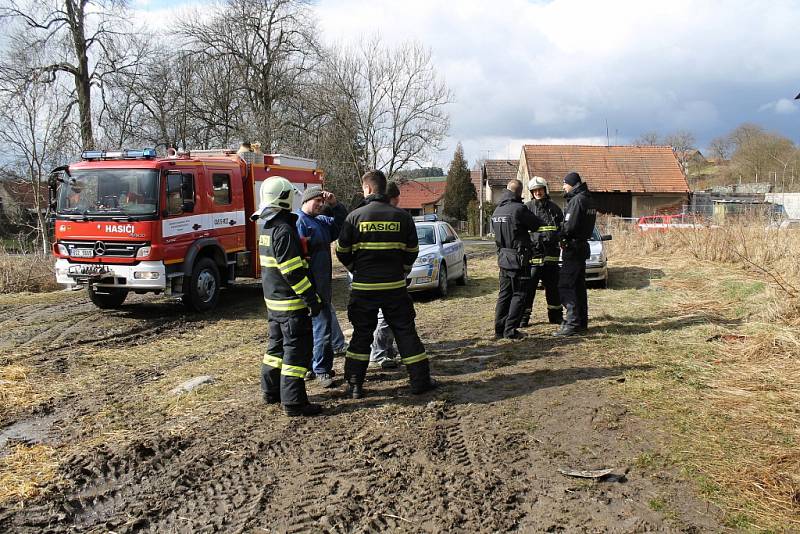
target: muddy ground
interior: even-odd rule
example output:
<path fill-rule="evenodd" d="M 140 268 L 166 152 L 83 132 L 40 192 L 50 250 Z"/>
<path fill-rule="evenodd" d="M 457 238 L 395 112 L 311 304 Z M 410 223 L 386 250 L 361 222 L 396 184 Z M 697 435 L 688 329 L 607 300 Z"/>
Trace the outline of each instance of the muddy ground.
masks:
<path fill-rule="evenodd" d="M 638 370 L 636 365 L 611 365 L 581 350 L 584 339 L 554 340 L 537 297 L 536 322 L 525 341 L 492 341 L 495 283 L 491 258 L 479 252 L 472 257 L 473 281 L 465 288 L 454 288 L 448 300 L 418 298 L 418 326 L 442 389 L 419 397 L 409 394 L 404 371 L 369 370 L 366 399 L 343 399 L 343 386 L 329 391 L 310 385 L 312 400 L 325 404 L 324 417 L 289 421 L 277 407 L 261 405 L 257 374 L 267 335 L 259 286 L 247 283 L 225 291 L 217 311 L 205 316 L 189 314 L 177 302 L 151 296 L 134 296 L 120 311 L 96 310 L 81 291 L 0 300 L 0 364 L 22 366 L 27 372 L 30 394 L 0 412 L 0 456 L 37 442 L 51 448 L 58 463 L 57 475 L 36 498 L 0 502 L 0 532 L 208 532 L 673 532 L 723 531 L 717 509 L 700 499 L 676 470 L 642 461 L 660 451 L 662 435 L 655 422 L 638 419 L 615 391 Z M 180 397 L 168 393 L 184 380 L 202 374 L 214 375 L 216 382 Z M 608 469 L 613 474 L 599 481 L 564 476 L 559 469 Z M 591 328 L 587 338 L 604 336 L 600 319 Z M 343 293 L 337 302 L 340 319 L 345 322 Z M 591 291 L 592 302 L 602 302 L 602 290 Z"/>

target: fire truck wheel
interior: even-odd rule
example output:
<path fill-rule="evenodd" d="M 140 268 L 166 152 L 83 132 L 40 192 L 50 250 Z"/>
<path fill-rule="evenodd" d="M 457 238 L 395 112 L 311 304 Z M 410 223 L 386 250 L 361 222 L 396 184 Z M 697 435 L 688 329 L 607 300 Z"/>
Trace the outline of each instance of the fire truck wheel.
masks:
<path fill-rule="evenodd" d="M 101 287 L 95 288 L 89 285 L 88 290 L 89 297 L 93 304 L 102 309 L 115 309 L 121 307 L 128 294 L 128 290 L 119 288 L 105 288 Z"/>
<path fill-rule="evenodd" d="M 192 309 L 199 312 L 205 312 L 209 311 L 215 307 L 219 298 L 220 286 L 220 277 L 218 268 L 215 262 L 210 258 L 205 257 L 198 260 L 194 266 L 187 290 L 184 295 L 183 299 L 185 304 Z"/>

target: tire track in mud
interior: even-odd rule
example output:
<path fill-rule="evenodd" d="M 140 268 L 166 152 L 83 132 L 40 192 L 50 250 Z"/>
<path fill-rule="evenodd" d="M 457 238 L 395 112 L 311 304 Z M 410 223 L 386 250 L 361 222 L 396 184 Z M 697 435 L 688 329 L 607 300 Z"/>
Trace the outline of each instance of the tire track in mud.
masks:
<path fill-rule="evenodd" d="M 479 433 L 485 431 L 485 427 L 478 425 L 478 433 L 471 433 L 464 421 L 461 409 L 446 401 L 436 413 L 436 421 L 428 452 L 434 470 L 421 473 L 409 495 L 413 496 L 410 503 L 404 503 L 406 510 L 416 510 L 421 518 L 439 518 L 447 523 L 426 523 L 422 525 L 425 530 L 449 530 L 469 532 L 498 531 L 507 531 L 516 527 L 522 514 L 518 504 L 521 489 L 511 475 L 507 452 L 497 443 L 483 441 Z"/>
<path fill-rule="evenodd" d="M 395 440 L 388 440 L 382 435 L 360 436 L 364 429 L 359 429 L 342 436 L 341 430 L 328 432 L 328 438 L 310 445 L 301 440 L 283 447 L 284 458 L 281 464 L 289 468 L 282 471 L 279 483 L 281 489 L 275 499 L 276 503 L 292 503 L 283 510 L 269 510 L 278 515 L 266 523 L 275 525 L 279 532 L 293 533 L 319 531 L 328 533 L 349 532 L 371 532 L 370 524 L 375 518 L 375 497 L 384 498 L 397 490 L 393 482 L 393 477 L 387 477 L 379 462 L 392 458 L 397 454 L 398 446 Z"/>

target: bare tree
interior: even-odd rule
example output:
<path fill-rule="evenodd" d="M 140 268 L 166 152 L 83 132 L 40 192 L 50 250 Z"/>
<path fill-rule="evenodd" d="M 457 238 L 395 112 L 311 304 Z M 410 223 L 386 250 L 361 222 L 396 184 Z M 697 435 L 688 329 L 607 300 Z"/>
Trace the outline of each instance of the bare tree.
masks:
<path fill-rule="evenodd" d="M 693 134 L 685 130 L 680 130 L 676 132 L 668 135 L 664 139 L 664 143 L 672 147 L 678 160 L 684 168 L 687 168 L 688 163 L 696 144 L 695 138 Z"/>
<path fill-rule="evenodd" d="M 643 146 L 655 146 L 663 144 L 661 141 L 660 135 L 656 131 L 645 132 L 632 142 L 634 145 Z"/>
<path fill-rule="evenodd" d="M 131 23 L 123 17 L 126 0 L 8 0 L 8 6 L 0 9 L 0 17 L 13 19 L 25 27 L 27 40 L 30 47 L 48 51 L 39 55 L 39 63 L 30 67 L 29 72 L 20 72 L 22 77 L 42 82 L 54 83 L 62 73 L 72 78 L 72 97 L 65 111 L 69 112 L 77 104 L 81 138 L 84 149 L 95 146 L 92 116 L 92 86 L 101 87 L 106 78 L 129 68 L 137 62 L 137 57 L 130 57 L 126 38 L 131 34 L 123 29 Z"/>
<path fill-rule="evenodd" d="M 729 159 L 731 155 L 733 147 L 733 142 L 729 136 L 721 136 L 711 140 L 709 144 L 709 148 L 711 155 L 721 163 L 723 163 Z"/>
<path fill-rule="evenodd" d="M 50 168 L 64 159 L 63 147 L 68 146 L 69 128 L 64 128 L 61 119 L 66 105 L 63 88 L 53 84 L 46 84 L 31 80 L 12 79 L 0 79 L 0 143 L 5 155 L 3 160 L 9 174 L 18 176 L 23 185 L 22 189 L 26 190 L 33 222 L 32 226 L 37 240 L 45 254 L 49 252 L 49 238 L 47 228 L 49 205 L 47 201 L 47 174 Z M 10 51 L 6 60 L 21 66 L 36 65 L 39 59 L 34 51 L 25 47 L 19 47 Z M 30 224 L 31 217 L 22 217 L 19 222 Z"/>
<path fill-rule="evenodd" d="M 275 150 L 281 143 L 286 133 L 285 111 L 289 103 L 310 80 L 309 74 L 319 58 L 319 47 L 316 41 L 315 23 L 309 7 L 310 0 L 225 0 L 213 13 L 209 20 L 187 20 L 181 24 L 180 31 L 191 51 L 198 56 L 228 62 L 235 68 L 230 79 L 237 84 L 236 90 L 244 91 L 250 108 L 241 124 L 246 125 L 251 139 L 260 140 L 267 151 Z"/>
<path fill-rule="evenodd" d="M 452 95 L 433 67 L 430 52 L 418 43 L 406 43 L 393 50 L 383 45 L 378 37 L 362 41 L 355 47 L 334 49 L 326 56 L 324 78 L 327 83 L 326 90 L 321 91 L 331 110 L 339 110 L 336 116 L 341 128 L 355 128 L 348 137 L 355 139 L 353 163 L 365 162 L 369 167 L 383 170 L 389 177 L 410 163 L 421 164 L 431 152 L 440 148 L 449 127 L 449 119 L 445 108 L 452 100 Z"/>

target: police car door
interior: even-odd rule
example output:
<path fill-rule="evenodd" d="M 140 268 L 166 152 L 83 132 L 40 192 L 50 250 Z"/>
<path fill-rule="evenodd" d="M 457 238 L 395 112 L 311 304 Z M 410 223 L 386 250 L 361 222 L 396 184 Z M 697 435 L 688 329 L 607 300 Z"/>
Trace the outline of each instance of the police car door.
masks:
<path fill-rule="evenodd" d="M 445 248 L 445 252 L 447 256 L 447 263 L 450 269 L 451 274 L 459 276 L 463 275 L 463 253 L 463 244 L 458 238 L 456 233 L 449 224 L 445 224 L 445 228 L 447 233 Z"/>

